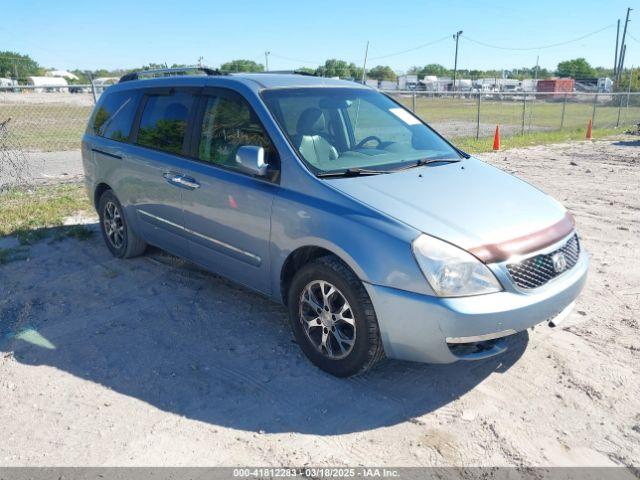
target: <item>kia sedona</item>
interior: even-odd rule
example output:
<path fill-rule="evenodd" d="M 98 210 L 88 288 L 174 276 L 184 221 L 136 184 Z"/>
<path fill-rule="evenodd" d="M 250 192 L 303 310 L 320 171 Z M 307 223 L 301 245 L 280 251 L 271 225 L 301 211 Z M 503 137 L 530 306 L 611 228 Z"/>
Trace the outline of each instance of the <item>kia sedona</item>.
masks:
<path fill-rule="evenodd" d="M 543 322 L 553 325 L 569 313 L 587 278 L 588 257 L 577 234 L 574 219 L 560 203 L 533 186 L 459 150 L 406 108 L 381 92 L 353 82 L 293 74 L 221 74 L 215 70 L 195 69 L 131 73 L 101 94 L 81 143 L 87 190 L 97 209 L 105 245 L 116 258 L 141 256 L 149 244 L 186 259 L 286 306 L 295 340 L 312 363 L 335 376 L 350 376 L 367 370 L 384 357 L 420 362 L 441 363 L 484 359 L 506 351 L 508 337 Z"/>

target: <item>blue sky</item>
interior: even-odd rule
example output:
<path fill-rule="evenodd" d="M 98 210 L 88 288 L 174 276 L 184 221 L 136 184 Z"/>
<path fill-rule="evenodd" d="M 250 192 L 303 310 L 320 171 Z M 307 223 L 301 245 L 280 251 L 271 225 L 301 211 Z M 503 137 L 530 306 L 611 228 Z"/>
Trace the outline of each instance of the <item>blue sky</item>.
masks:
<path fill-rule="evenodd" d="M 560 60 L 583 56 L 593 65 L 610 67 L 613 63 L 616 19 L 623 18 L 632 0 L 587 1 L 583 0 L 489 1 L 377 1 L 324 0 L 315 2 L 287 0 L 259 1 L 254 0 L 214 1 L 196 0 L 166 1 L 136 0 L 56 1 L 3 0 L 0 27 L 0 50 L 11 50 L 29 54 L 46 67 L 86 69 L 132 67 L 147 63 L 195 63 L 201 55 L 206 64 L 213 66 L 234 58 L 246 58 L 264 63 L 264 50 L 271 50 L 270 69 L 290 69 L 300 66 L 314 66 L 328 57 L 336 57 L 362 64 L 366 40 L 370 41 L 370 65 L 387 64 L 400 71 L 414 65 L 439 63 L 453 67 L 454 42 L 450 35 L 462 29 L 459 59 L 460 68 L 507 68 L 535 65 L 537 54 L 543 67 L 554 68 Z M 635 39 L 629 38 L 626 65 L 640 66 L 640 12 L 639 8 L 632 13 L 629 31 Z M 530 48 L 565 42 L 606 27 L 603 31 L 587 38 L 561 46 L 536 50 L 503 50 L 481 46 L 474 41 L 510 48 Z M 401 54 L 375 59 L 438 40 L 435 44 Z"/>

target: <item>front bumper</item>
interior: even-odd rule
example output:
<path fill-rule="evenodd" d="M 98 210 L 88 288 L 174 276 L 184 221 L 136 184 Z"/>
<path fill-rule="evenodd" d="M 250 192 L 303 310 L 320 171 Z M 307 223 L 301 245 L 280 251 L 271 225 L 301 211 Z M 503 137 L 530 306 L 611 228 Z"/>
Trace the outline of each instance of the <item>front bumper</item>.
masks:
<path fill-rule="evenodd" d="M 433 363 L 450 363 L 463 359 L 486 358 L 487 354 L 465 357 L 454 354 L 447 343 L 462 344 L 466 339 L 483 338 L 491 340 L 525 330 L 530 327 L 554 317 L 567 308 L 578 296 L 586 281 L 589 262 L 587 253 L 582 249 L 579 260 L 573 268 L 545 286 L 526 292 L 510 288 L 499 293 L 457 298 L 439 298 L 371 284 L 365 285 L 376 311 L 382 339 L 387 357 L 405 360 Z M 492 344 L 488 350 L 489 354 L 501 353 L 506 348 L 499 344 Z"/>

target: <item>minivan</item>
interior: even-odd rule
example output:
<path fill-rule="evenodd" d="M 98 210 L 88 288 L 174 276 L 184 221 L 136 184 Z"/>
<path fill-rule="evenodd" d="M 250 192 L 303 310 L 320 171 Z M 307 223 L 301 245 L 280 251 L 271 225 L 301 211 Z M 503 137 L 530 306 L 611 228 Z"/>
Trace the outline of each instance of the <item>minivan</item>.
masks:
<path fill-rule="evenodd" d="M 562 205 L 535 187 L 461 151 L 398 102 L 379 91 L 354 82 L 294 74 L 273 73 L 224 75 L 208 69 L 129 73 L 100 96 L 81 144 L 87 190 L 98 212 L 104 241 L 113 255 L 122 259 L 141 255 L 149 244 L 184 258 L 286 306 L 295 340 L 312 363 L 335 376 L 348 376 L 365 371 L 383 357 L 433 363 L 484 359 L 504 352 L 510 343 L 506 338 L 540 323 L 555 324 L 569 313 L 587 278 L 588 257 L 576 232 L 574 219 Z"/>

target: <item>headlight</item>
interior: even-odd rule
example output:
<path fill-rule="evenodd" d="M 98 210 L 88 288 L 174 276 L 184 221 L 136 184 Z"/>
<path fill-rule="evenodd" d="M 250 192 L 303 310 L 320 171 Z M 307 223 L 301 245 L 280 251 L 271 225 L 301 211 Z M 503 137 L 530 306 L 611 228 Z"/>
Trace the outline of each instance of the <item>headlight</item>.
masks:
<path fill-rule="evenodd" d="M 448 243 L 427 235 L 423 234 L 413 241 L 412 246 L 414 255 L 422 271 L 435 293 L 442 297 L 453 297 L 475 295 L 497 292 L 502 290 L 502 286 L 488 267 L 469 253 Z"/>

